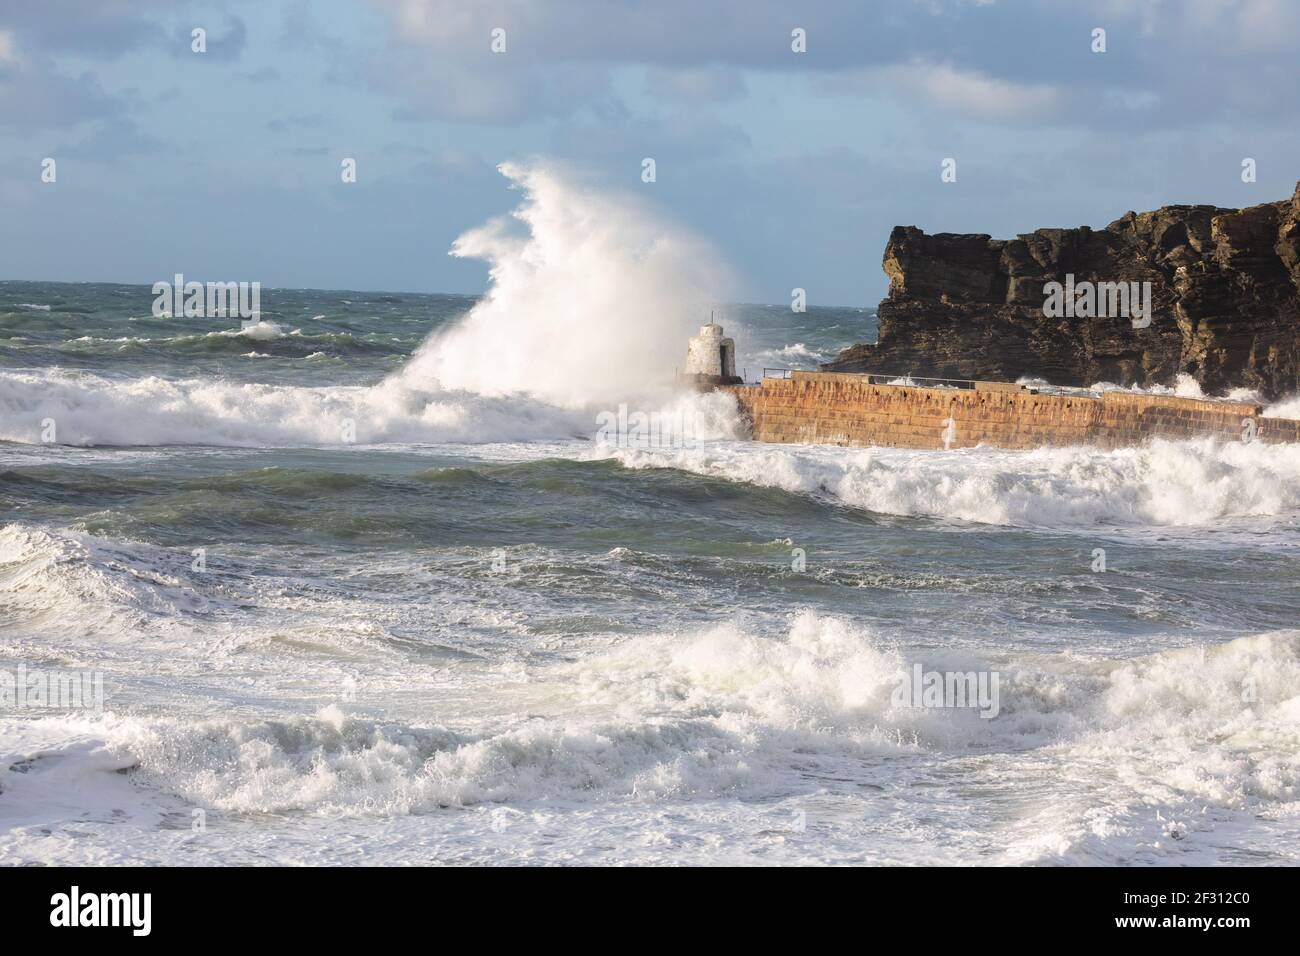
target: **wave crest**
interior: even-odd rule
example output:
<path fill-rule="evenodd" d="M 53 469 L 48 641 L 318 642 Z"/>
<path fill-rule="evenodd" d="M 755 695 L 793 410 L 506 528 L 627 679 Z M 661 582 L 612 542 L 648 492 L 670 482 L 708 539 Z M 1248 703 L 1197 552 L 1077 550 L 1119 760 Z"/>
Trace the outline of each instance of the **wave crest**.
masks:
<path fill-rule="evenodd" d="M 602 450 L 630 468 L 674 467 L 688 472 L 832 499 L 849 506 L 881 514 L 926 517 L 1020 527 L 1083 527 L 1095 525 L 1200 526 L 1232 519 L 1290 514 L 1300 511 L 1300 445 L 1220 443 L 1208 439 L 1182 442 L 1164 441 L 1115 450 L 1081 447 L 1016 451 L 982 448 L 946 452 L 752 444 L 715 444 L 671 452 L 640 449 Z"/>

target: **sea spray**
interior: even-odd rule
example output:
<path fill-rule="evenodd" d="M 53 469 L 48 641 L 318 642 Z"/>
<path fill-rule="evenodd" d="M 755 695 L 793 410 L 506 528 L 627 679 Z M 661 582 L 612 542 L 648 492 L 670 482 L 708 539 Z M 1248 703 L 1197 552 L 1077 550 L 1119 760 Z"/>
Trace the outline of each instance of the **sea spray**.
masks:
<path fill-rule="evenodd" d="M 433 335 L 399 374 L 400 381 L 419 388 L 434 384 L 490 396 L 520 392 L 564 406 L 616 406 L 619 401 L 664 395 L 682 361 L 686 341 L 715 302 L 726 298 L 730 283 L 727 270 L 705 242 L 657 217 L 645 204 L 626 194 L 582 188 L 552 165 L 504 163 L 499 169 L 525 196 L 512 215 L 526 230 L 521 236 L 505 216 L 462 234 L 453 245 L 451 255 L 487 261 L 492 282 L 486 295 L 457 325 Z"/>

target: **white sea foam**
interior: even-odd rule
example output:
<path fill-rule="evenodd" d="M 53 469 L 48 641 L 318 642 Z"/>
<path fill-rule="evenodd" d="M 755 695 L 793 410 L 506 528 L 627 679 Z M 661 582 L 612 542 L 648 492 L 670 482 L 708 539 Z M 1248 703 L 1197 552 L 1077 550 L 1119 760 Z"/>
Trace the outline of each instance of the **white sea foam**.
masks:
<path fill-rule="evenodd" d="M 427 388 L 433 383 L 489 395 L 525 392 L 546 401 L 569 406 L 602 405 L 665 393 L 675 367 L 680 369 L 688 336 L 707 319 L 711 303 L 726 299 L 729 279 L 717 257 L 702 241 L 667 223 L 630 195 L 581 187 L 553 165 L 504 164 L 500 171 L 523 191 L 523 201 L 512 215 L 525 230 L 521 236 L 504 217 L 462 235 L 453 246 L 452 255 L 488 261 L 492 286 L 464 319 L 429 340 L 399 375 L 408 386 Z"/>
<path fill-rule="evenodd" d="M 54 369 L 32 372 L 0 371 L 0 440 L 39 444 L 45 419 L 55 421 L 57 442 L 72 445 L 162 445 L 173 444 L 279 446 L 344 444 L 523 441 L 568 438 L 593 434 L 595 426 L 592 414 L 562 409 L 521 397 L 486 397 L 462 391 L 420 390 L 396 378 L 374 387 L 352 386 L 303 387 L 237 383 L 213 379 L 166 379 L 152 376 L 133 380 L 110 379 L 86 372 Z M 344 429 L 350 421 L 354 428 L 351 440 Z"/>
<path fill-rule="evenodd" d="M 474 696 L 495 704 L 463 728 L 362 718 L 334 704 L 300 716 L 125 714 L 50 716 L 37 727 L 7 726 L 0 770 L 4 820 L 49 828 L 67 816 L 86 826 L 86 811 L 137 818 L 178 798 L 236 826 L 268 813 L 308 814 L 298 826 L 347 832 L 346 819 L 418 818 L 423 831 L 455 825 L 458 852 L 472 855 L 489 839 L 455 809 L 502 805 L 525 831 L 533 813 L 565 811 L 569 838 L 484 847 L 499 860 L 517 851 L 559 860 L 575 846 L 608 845 L 604 859 L 690 859 L 694 838 L 665 847 L 661 855 L 631 836 L 670 806 L 678 817 L 698 811 L 693 827 L 724 840 L 755 839 L 750 818 L 732 819 L 737 795 L 815 814 L 825 779 L 860 795 L 834 825 L 824 825 L 804 849 L 813 858 L 834 858 L 863 836 L 853 820 L 865 821 L 886 861 L 934 857 L 933 834 L 918 825 L 938 805 L 962 816 L 948 821 L 945 858 L 961 861 L 1101 863 L 1205 862 L 1220 859 L 1221 843 L 1272 820 L 1275 834 L 1294 832 L 1300 806 L 1300 633 L 1281 632 L 1111 662 L 1071 653 L 976 660 L 904 649 L 840 618 L 801 611 L 779 635 L 755 631 L 742 619 L 693 633 L 642 636 L 573 663 L 539 666 Z M 935 668 L 996 669 L 1002 674 L 1000 716 L 986 721 L 967 708 L 917 709 L 895 702 L 891 692 L 912 660 Z M 76 779 L 78 807 L 43 798 Z M 1275 858 L 1295 860 L 1295 846 L 1278 839 L 1269 848 Z M 143 829 L 116 832 L 125 857 Z M 122 788 L 120 770 L 133 767 L 134 788 Z M 25 853 L 50 845 L 19 841 Z"/>
<path fill-rule="evenodd" d="M 44 626 L 63 632 L 75 632 L 107 639 L 125 637 L 152 620 L 171 620 L 212 610 L 225 603 L 197 593 L 189 577 L 190 556 L 137 542 L 119 542 L 79 532 L 54 530 L 13 522 L 0 528 L 0 597 L 4 597 L 0 625 L 19 628 L 25 632 Z"/>
<path fill-rule="evenodd" d="M 794 363 L 806 367 L 814 367 L 818 364 L 829 360 L 832 356 L 801 343 L 793 343 L 779 348 L 767 349 L 759 352 L 755 358 L 759 362 L 771 362 Z"/>
<path fill-rule="evenodd" d="M 1092 392 L 1107 392 L 1116 391 L 1137 394 L 1159 395 L 1202 400 L 1207 398 L 1199 382 L 1188 373 L 1177 373 L 1174 386 L 1153 385 L 1149 386 L 1121 386 L 1111 382 L 1096 382 L 1089 388 Z M 1247 389 L 1237 389 L 1221 397 L 1237 401 L 1250 401 L 1258 399 L 1257 393 Z"/>
<path fill-rule="evenodd" d="M 443 727 L 387 723 L 349 716 L 333 704 L 309 716 L 255 719 L 222 716 L 204 720 L 109 715 L 101 722 L 70 719 L 82 733 L 99 735 L 113 751 L 129 755 L 156 787 L 207 807 L 245 812 L 278 812 L 292 810 L 403 813 L 491 801 L 659 799 L 787 786 L 780 769 L 800 749 L 860 757 L 964 746 L 998 737 L 974 710 L 915 709 L 894 704 L 890 698 L 906 666 L 903 654 L 841 619 L 805 612 L 794 615 L 785 634 L 770 636 L 750 631 L 742 620 L 693 634 L 649 636 L 574 664 L 542 668 L 496 687 L 497 702 L 507 709 L 474 730 L 453 731 Z M 1040 718 L 1031 725 L 1035 740 L 1042 732 L 1041 695 L 1031 695 L 1031 707 Z M 514 712 L 524 703 L 542 719 L 519 722 Z M 1012 717 L 1001 732 L 1021 736 L 1025 723 Z M 930 655 L 926 664 L 943 664 L 942 656 Z"/>
<path fill-rule="evenodd" d="M 1263 417 L 1285 418 L 1290 419 L 1300 419 L 1300 396 L 1289 396 L 1267 406 L 1263 412 Z"/>
<path fill-rule="evenodd" d="M 933 517 L 992 524 L 1034 527 L 1083 527 L 1101 524 L 1130 525 L 1199 526 L 1236 518 L 1300 513 L 1300 446 L 1217 442 L 1207 439 L 1183 442 L 1162 441 L 1115 450 L 1080 447 L 1014 451 L 985 448 L 941 452 L 892 449 L 858 449 L 721 442 L 686 450 L 604 449 L 596 454 L 611 455 L 632 468 L 668 467 L 805 494 L 827 496 L 849 506 L 884 514 Z"/>
<path fill-rule="evenodd" d="M 1123 385 L 1105 381 L 1097 382 L 1085 389 L 1056 386 L 1044 379 L 1032 376 L 1023 376 L 1016 380 L 1017 384 L 1046 391 L 1103 393 L 1114 392 L 1167 396 L 1200 400 L 1212 400 L 1259 404 L 1264 402 L 1258 390 L 1242 387 L 1230 389 L 1219 395 L 1206 395 L 1200 383 L 1192 376 L 1186 373 L 1177 373 L 1173 387 L 1157 384 L 1149 386 Z M 1290 411 L 1282 410 L 1296 399 L 1282 401 L 1266 408 L 1263 413 L 1267 417 L 1296 417 L 1300 412 L 1300 404 L 1290 406 Z"/>
<path fill-rule="evenodd" d="M 1040 809 L 1007 828 L 1008 844 L 1003 857 L 1011 863 L 1067 862 L 1097 864 L 1154 863 L 1182 858 L 1188 862 L 1223 862 L 1222 846 L 1238 846 L 1242 863 L 1266 851 L 1257 831 L 1258 820 L 1270 820 L 1278 832 L 1294 835 L 1300 807 L 1300 632 L 1290 631 L 1244 637 L 1216 647 L 1191 647 L 1143 657 L 1111 667 L 1099 694 L 1086 698 L 1081 731 L 1043 751 L 1042 757 L 1067 779 L 1058 803 Z"/>
<path fill-rule="evenodd" d="M 283 329 L 278 323 L 268 320 L 260 320 L 256 322 L 242 326 L 238 329 L 228 330 L 210 334 L 214 335 L 241 336 L 256 341 L 271 341 L 282 337 L 286 334 Z"/>

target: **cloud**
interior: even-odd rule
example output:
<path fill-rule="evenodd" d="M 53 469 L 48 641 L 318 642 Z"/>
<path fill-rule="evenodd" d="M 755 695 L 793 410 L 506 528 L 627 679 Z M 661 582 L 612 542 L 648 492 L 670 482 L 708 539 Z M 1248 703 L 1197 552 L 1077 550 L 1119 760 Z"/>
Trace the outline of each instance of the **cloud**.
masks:
<path fill-rule="evenodd" d="M 172 54 L 177 57 L 200 55 L 219 61 L 234 61 L 240 57 L 247 42 L 247 30 L 243 21 L 236 17 L 229 17 L 230 24 L 224 32 L 217 32 L 205 23 L 183 24 L 177 27 L 172 42 Z M 197 27 L 206 30 L 206 52 L 199 54 L 192 50 L 193 32 Z"/>
<path fill-rule="evenodd" d="M 647 72 L 646 87 L 649 94 L 669 99 L 725 101 L 742 97 L 747 91 L 743 73 L 737 68 L 709 66 L 703 67 L 667 68 L 654 67 Z"/>
<path fill-rule="evenodd" d="M 165 33 L 142 12 L 152 1 L 103 0 L 94 4 L 85 0 L 43 0 L 39 3 L 9 3 L 0 8 L 0 127 L 31 130 L 65 128 L 91 120 L 115 118 L 126 109 L 126 100 L 104 90 L 91 70 L 70 75 L 56 59 L 64 54 L 95 59 L 111 59 L 160 40 Z"/>
<path fill-rule="evenodd" d="M 125 155 L 147 153 L 164 145 L 159 140 L 144 133 L 134 121 L 125 117 L 118 117 L 96 124 L 81 141 L 59 149 L 58 155 L 95 160 L 113 160 Z"/>
<path fill-rule="evenodd" d="M 71 53 L 94 58 L 116 58 L 127 52 L 160 42 L 166 34 L 157 23 L 157 13 L 168 8 L 162 0 L 40 0 L 36 2 L 7 2 L 0 11 L 0 29 L 11 31 L 22 37 L 25 45 L 47 53 Z"/>
<path fill-rule="evenodd" d="M 297 128 L 317 128 L 323 125 L 325 121 L 324 115 L 320 113 L 311 113 L 309 114 L 292 114 L 277 118 L 267 123 L 267 128 L 278 132 L 282 132 Z"/>
<path fill-rule="evenodd" d="M 275 82 L 282 78 L 280 71 L 273 67 L 264 67 L 257 70 L 251 71 L 241 71 L 237 75 L 246 80 L 253 83 L 260 84 Z"/>
<path fill-rule="evenodd" d="M 278 42 L 282 46 L 287 49 L 324 49 L 336 52 L 342 50 L 345 44 L 341 39 L 330 35 L 324 30 L 316 19 L 311 6 L 306 0 L 297 0 L 288 7 L 283 21 Z"/>
<path fill-rule="evenodd" d="M 1064 99 L 1061 90 L 1049 84 L 1026 84 L 995 78 L 974 70 L 959 69 L 950 65 L 919 62 L 845 73 L 827 78 L 821 85 L 829 91 L 846 92 L 856 89 L 885 92 L 918 99 L 941 110 L 957 115 L 1002 121 L 1027 121 L 1048 118 L 1059 110 Z"/>
<path fill-rule="evenodd" d="M 587 119 L 557 122 L 551 132 L 548 156 L 569 157 L 572 165 L 596 163 L 616 180 L 621 178 L 639 184 L 642 159 L 649 157 L 657 162 L 658 185 L 668 189 L 688 176 L 696 175 L 701 165 L 708 166 L 752 151 L 753 144 L 745 130 L 737 124 L 706 114 L 679 116 L 664 119 L 644 118 L 622 122 L 599 122 Z"/>
<path fill-rule="evenodd" d="M 401 117 L 511 123 L 568 115 L 612 96 L 614 70 L 627 66 L 650 66 L 646 86 L 651 95 L 671 99 L 733 99 L 745 93 L 743 67 L 798 66 L 789 48 L 790 16 L 772 0 L 725 0 L 709 4 L 670 0 L 641 4 L 612 4 L 559 0 L 544 5 L 531 0 L 504 0 L 489 7 L 452 0 L 373 0 L 389 21 L 389 47 L 367 56 L 371 84 L 404 100 Z M 504 52 L 492 52 L 493 30 L 503 30 Z"/>
<path fill-rule="evenodd" d="M 495 123 L 519 123 L 568 114 L 579 104 L 587 104 L 609 95 L 613 87 L 608 71 L 591 65 L 562 63 L 547 67 L 502 59 L 498 66 L 475 69 L 408 50 L 371 57 L 365 64 L 364 75 L 373 88 L 399 97 L 402 104 L 393 114 L 399 120 L 433 119 Z"/>
<path fill-rule="evenodd" d="M 918 90 L 922 96 L 939 107 L 952 111 L 987 117 L 1026 119 L 1049 115 L 1059 107 L 1062 98 L 1059 89 L 1047 84 L 1022 84 L 990 77 L 976 71 L 956 69 L 950 66 L 921 63 L 889 69 L 895 80 Z"/>
<path fill-rule="evenodd" d="M 1291 0 L 1197 0 L 1165 5 L 1144 0 L 1019 0 L 1014 4 L 973 0 L 897 0 L 886 7 L 843 0 L 810 0 L 795 7 L 781 0 L 657 0 L 638 4 L 575 0 L 498 0 L 488 7 L 455 0 L 371 0 L 388 21 L 389 49 L 370 53 L 376 63 L 412 53 L 438 67 L 412 71 L 379 87 L 403 99 L 405 116 L 510 123 L 585 109 L 609 93 L 611 72 L 621 67 L 645 67 L 648 95 L 666 101 L 715 101 L 742 98 L 758 73 L 797 75 L 844 88 L 876 89 L 973 119 L 1003 122 L 1054 117 L 1082 126 L 1103 126 L 1112 122 L 1208 125 L 1243 115 L 1297 114 L 1292 60 L 1300 39 L 1300 5 Z M 509 52 L 495 57 L 488 53 L 490 30 L 505 29 Z M 1103 55 L 1091 51 L 1091 31 L 1100 25 L 1108 31 L 1109 50 Z M 807 53 L 790 50 L 790 31 L 795 25 L 807 31 Z M 1127 105 L 1152 102 L 1157 96 L 1159 111 Z"/>
<path fill-rule="evenodd" d="M 72 78 L 59 73 L 46 57 L 34 58 L 25 56 L 0 64 L 0 128 L 23 129 L 47 129 L 73 126 L 84 121 L 115 116 L 124 110 L 123 100 L 106 93 L 89 72 Z"/>
<path fill-rule="evenodd" d="M 1292 0 L 1189 0 L 1182 11 L 1181 28 L 1203 37 L 1212 37 L 1218 45 L 1225 45 L 1243 51 L 1282 51 L 1294 54 L 1297 35 L 1300 30 L 1300 7 Z"/>

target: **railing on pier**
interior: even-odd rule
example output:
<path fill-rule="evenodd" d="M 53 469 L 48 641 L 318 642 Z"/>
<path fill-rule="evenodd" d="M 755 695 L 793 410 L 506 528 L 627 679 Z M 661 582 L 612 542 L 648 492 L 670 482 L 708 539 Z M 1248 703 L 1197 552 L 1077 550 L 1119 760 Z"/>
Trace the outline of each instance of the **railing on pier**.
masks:
<path fill-rule="evenodd" d="M 903 375 L 888 373 L 857 373 L 863 375 L 866 379 L 868 384 L 877 385 L 891 385 L 921 387 L 942 387 L 962 389 L 975 389 L 977 385 L 976 380 L 966 380 L 915 376 L 908 374 Z"/>
<path fill-rule="evenodd" d="M 832 374 L 849 375 L 861 380 L 870 385 L 930 388 L 945 388 L 971 390 L 980 389 L 992 389 L 1019 390 L 1021 386 L 1011 383 L 998 383 L 973 380 L 917 376 L 909 374 L 865 372 L 842 372 L 822 367 L 818 372 Z M 762 370 L 762 379 L 790 379 L 795 372 L 804 370 L 788 368 L 766 368 Z"/>
<path fill-rule="evenodd" d="M 910 374 L 839 371 L 822 365 L 818 370 L 819 372 L 854 376 L 865 380 L 867 384 L 924 387 L 945 387 L 965 389 L 976 389 L 977 380 L 970 380 L 915 376 Z M 763 368 L 763 378 L 791 378 L 794 371 L 807 371 L 788 368 Z"/>

